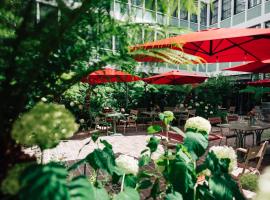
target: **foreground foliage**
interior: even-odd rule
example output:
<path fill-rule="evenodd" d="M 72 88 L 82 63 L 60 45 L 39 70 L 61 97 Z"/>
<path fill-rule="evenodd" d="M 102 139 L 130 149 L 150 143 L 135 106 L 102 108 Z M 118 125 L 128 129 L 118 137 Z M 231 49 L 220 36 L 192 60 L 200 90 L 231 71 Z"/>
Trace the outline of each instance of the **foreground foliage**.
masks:
<path fill-rule="evenodd" d="M 188 119 L 185 129 L 184 139 L 182 144 L 177 144 L 174 151 L 165 148 L 163 154 L 158 151 L 160 140 L 157 136 L 150 137 L 146 149 L 141 152 L 141 156 L 138 160 L 126 155 L 121 155 L 117 158 L 113 151 L 111 144 L 104 140 L 98 138 L 96 134 L 91 137 L 92 142 L 100 143 L 99 147 L 85 157 L 68 168 L 58 163 L 52 162 L 45 164 L 30 164 L 23 170 L 19 172 L 17 187 L 17 193 L 10 193 L 21 199 L 106 199 L 122 200 L 126 199 L 135 200 L 152 198 L 156 199 L 160 198 L 165 199 L 182 199 L 186 200 L 195 199 L 222 199 L 229 200 L 234 198 L 239 200 L 244 199 L 237 184 L 231 177 L 229 173 L 230 159 L 226 157 L 218 158 L 214 151 L 210 151 L 201 165 L 197 166 L 196 162 L 205 152 L 208 145 L 208 136 L 211 126 L 209 122 L 203 118 L 197 117 Z M 72 172 L 82 165 L 88 165 L 91 167 L 94 179 L 90 180 L 83 175 L 72 177 Z M 174 117 L 171 111 L 166 111 L 160 115 L 165 127 L 167 131 Z M 202 174 L 200 173 L 208 169 L 211 173 L 205 176 L 206 182 L 198 182 Z M 119 185 L 120 189 L 113 192 L 109 190 L 107 186 L 114 184 Z M 152 133 L 159 132 L 162 128 L 153 127 L 148 129 Z M 63 126 L 71 122 L 62 121 Z M 49 128 L 50 124 L 45 124 L 43 128 Z M 43 140 L 49 143 L 53 138 L 49 137 L 49 140 Z M 101 174 L 107 178 L 99 179 Z M 49 117 L 55 113 L 48 113 Z M 148 196 L 139 196 L 143 194 L 148 194 Z M 35 135 L 36 133 L 30 132 L 29 134 Z M 6 192 L 10 191 L 7 187 Z"/>

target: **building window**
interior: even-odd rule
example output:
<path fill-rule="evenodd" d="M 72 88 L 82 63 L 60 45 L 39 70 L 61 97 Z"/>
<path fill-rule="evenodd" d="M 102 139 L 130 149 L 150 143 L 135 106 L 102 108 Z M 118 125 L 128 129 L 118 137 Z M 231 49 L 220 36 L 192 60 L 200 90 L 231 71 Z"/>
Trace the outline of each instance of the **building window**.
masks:
<path fill-rule="evenodd" d="M 211 22 L 210 20 L 211 24 L 214 24 L 218 22 L 218 0 L 217 0 L 213 2 L 213 7 L 210 14 L 211 14 Z"/>
<path fill-rule="evenodd" d="M 142 6 L 142 2 L 143 4 L 142 0 L 131 0 L 131 3 L 136 6 Z"/>
<path fill-rule="evenodd" d="M 248 0 L 248 8 L 251 8 L 260 4 L 261 4 L 261 0 Z"/>
<path fill-rule="evenodd" d="M 201 1 L 201 6 L 200 17 L 200 21 L 201 25 L 202 25 L 206 26 L 207 24 L 207 4 L 206 4 L 202 2 Z"/>
<path fill-rule="evenodd" d="M 196 23 L 197 23 L 197 15 L 195 14 L 191 14 L 191 16 L 190 21 Z"/>
<path fill-rule="evenodd" d="M 188 12 L 186 10 L 181 8 L 180 13 L 180 19 L 187 20 L 188 18 Z"/>
<path fill-rule="evenodd" d="M 270 21 L 266 21 L 268 22 L 265 22 L 265 28 L 270 28 Z"/>
<path fill-rule="evenodd" d="M 247 27 L 250 28 L 261 28 L 261 24 L 258 24 L 253 26 Z"/>
<path fill-rule="evenodd" d="M 231 15 L 231 0 L 222 0 L 222 20 L 223 20 L 230 17 Z"/>
<path fill-rule="evenodd" d="M 245 9 L 246 1 L 244 0 L 235 0 L 234 3 L 234 14 L 237 14 L 242 12 L 246 10 Z"/>

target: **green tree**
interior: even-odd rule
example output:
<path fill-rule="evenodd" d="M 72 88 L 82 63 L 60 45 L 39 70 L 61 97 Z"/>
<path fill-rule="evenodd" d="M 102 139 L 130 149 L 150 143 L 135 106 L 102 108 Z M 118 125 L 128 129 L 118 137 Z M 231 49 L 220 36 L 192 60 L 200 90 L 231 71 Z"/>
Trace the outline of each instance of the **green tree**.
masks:
<path fill-rule="evenodd" d="M 14 144 L 10 137 L 11 128 L 14 121 L 18 118 L 20 114 L 30 108 L 43 97 L 51 101 L 59 102 L 61 94 L 72 85 L 80 80 L 83 75 L 109 64 L 113 64 L 120 67 L 126 71 L 131 72 L 136 63 L 133 59 L 134 53 L 129 53 L 128 45 L 135 44 L 134 38 L 129 34 L 134 34 L 138 26 L 128 22 L 120 22 L 111 17 L 110 12 L 111 0 L 83 0 L 73 4 L 67 4 L 62 0 L 57 0 L 57 7 L 48 11 L 39 21 L 36 17 L 36 1 L 32 0 L 5 0 L 0 2 L 0 14 L 1 18 L 0 33 L 0 119 L 1 123 L 0 130 L 0 139 L 1 143 L 0 150 L 1 157 L 0 170 L 1 172 L 0 181 L 6 173 L 7 166 L 18 161 L 21 155 L 19 146 Z M 117 35 L 120 42 L 120 47 L 117 52 L 107 51 L 106 48 L 110 43 L 111 35 Z M 196 1 L 187 1 L 189 4 Z M 183 59 L 180 55 L 178 61 Z M 153 51 L 150 55 L 156 55 Z M 157 50 L 156 54 L 161 54 Z M 162 50 L 164 54 L 166 50 Z"/>

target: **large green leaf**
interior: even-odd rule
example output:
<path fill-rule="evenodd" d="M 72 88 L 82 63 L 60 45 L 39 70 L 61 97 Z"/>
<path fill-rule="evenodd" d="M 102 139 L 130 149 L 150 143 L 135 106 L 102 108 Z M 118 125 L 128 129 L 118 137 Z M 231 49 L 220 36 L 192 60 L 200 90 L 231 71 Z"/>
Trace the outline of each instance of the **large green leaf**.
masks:
<path fill-rule="evenodd" d="M 82 176 L 78 176 L 73 179 L 72 180 L 69 185 L 69 189 L 70 195 L 72 200 L 88 200 L 90 196 L 92 200 L 94 197 L 94 188 L 90 182 L 88 181 L 86 177 Z"/>
<path fill-rule="evenodd" d="M 121 192 L 114 197 L 114 200 L 140 200 L 140 196 L 138 192 L 134 189 L 132 188 L 128 188 L 128 187 L 122 192 Z"/>
<path fill-rule="evenodd" d="M 176 159 L 172 160 L 170 160 L 168 168 L 168 177 L 169 181 L 173 186 L 174 190 L 180 192 L 184 198 L 185 199 L 193 199 L 194 189 L 194 187 L 196 183 L 196 174 L 195 174 L 193 162 L 188 162 L 190 163 L 185 162 L 185 160 L 180 157 L 176 157 Z"/>
<path fill-rule="evenodd" d="M 151 137 L 147 145 L 148 149 L 149 148 L 151 153 L 155 152 L 157 150 L 160 140 L 156 137 Z"/>
<path fill-rule="evenodd" d="M 199 133 L 191 132 L 187 132 L 184 140 L 184 144 L 183 144 L 188 150 L 194 160 L 196 160 L 204 154 L 208 146 L 208 139 L 203 135 Z"/>
<path fill-rule="evenodd" d="M 58 164 L 54 163 L 50 163 L 45 165 L 39 165 L 35 164 L 28 167 L 24 172 L 21 177 L 21 183 L 22 187 L 19 193 L 20 199 L 37 200 L 35 199 L 45 200 L 52 199 L 50 200 L 66 199 L 70 199 L 70 196 L 68 190 L 66 179 L 68 175 L 67 170 L 62 166 Z"/>
<path fill-rule="evenodd" d="M 101 169 L 109 173 L 109 174 L 113 174 L 115 166 L 115 158 L 113 154 L 106 148 L 102 149 L 104 150 L 98 149 L 96 149 L 85 158 L 86 161 L 96 170 Z"/>
<path fill-rule="evenodd" d="M 136 187 L 137 181 L 138 178 L 135 176 L 131 174 L 129 174 L 125 176 L 124 183 L 125 187 L 134 188 Z"/>
<path fill-rule="evenodd" d="M 147 129 L 147 133 L 149 134 L 153 134 L 158 133 L 162 131 L 162 127 L 158 125 L 151 125 L 153 126 L 149 126 Z"/>

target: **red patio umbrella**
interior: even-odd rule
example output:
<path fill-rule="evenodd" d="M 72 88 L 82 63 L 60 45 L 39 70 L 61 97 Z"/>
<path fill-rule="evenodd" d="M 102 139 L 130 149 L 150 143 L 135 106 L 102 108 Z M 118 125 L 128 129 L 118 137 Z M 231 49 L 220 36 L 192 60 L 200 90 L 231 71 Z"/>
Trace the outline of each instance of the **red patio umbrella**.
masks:
<path fill-rule="evenodd" d="M 110 68 L 106 68 L 104 69 L 98 70 L 91 73 L 85 77 L 83 77 L 81 81 L 85 83 L 87 83 L 91 85 L 95 85 L 99 84 L 115 82 L 130 82 L 137 81 L 141 80 L 141 78 L 137 76 L 118 70 L 117 70 Z M 128 103 L 128 88 L 127 86 L 126 95 L 126 107 Z M 89 103 L 90 101 L 90 92 L 88 95 Z"/>
<path fill-rule="evenodd" d="M 141 78 L 137 76 L 132 75 L 128 73 L 110 68 L 106 68 L 104 69 L 98 70 L 91 73 L 87 76 L 82 78 L 82 82 L 88 83 L 92 85 L 107 83 L 112 82 L 131 82 L 141 80 Z"/>
<path fill-rule="evenodd" d="M 178 50 L 182 50 L 186 53 L 193 55 L 198 56 L 204 59 L 207 63 L 226 62 L 253 61 L 261 60 L 265 60 L 270 58 L 270 29 L 263 29 L 241 28 L 215 28 L 181 35 L 156 41 L 143 44 L 131 47 L 131 51 L 139 49 L 164 48 L 170 48 Z M 142 56 L 144 55 L 134 58 L 138 61 L 147 62 L 152 61 L 161 61 L 149 56 Z M 178 46 L 182 46 L 183 50 Z"/>
<path fill-rule="evenodd" d="M 264 87 L 262 86 L 266 87 L 270 87 L 270 79 L 264 79 L 266 80 L 261 80 L 249 82 L 246 84 L 253 86 L 257 86 Z"/>
<path fill-rule="evenodd" d="M 175 70 L 168 72 L 153 76 L 146 78 L 142 79 L 146 82 L 152 84 L 166 84 L 173 85 L 188 84 L 201 83 L 205 81 L 208 77 L 197 73 L 193 73 Z"/>
<path fill-rule="evenodd" d="M 252 62 L 245 64 L 232 67 L 223 69 L 224 70 L 235 71 L 244 72 L 261 73 L 270 73 L 270 59 L 268 59 L 268 60 Z"/>

